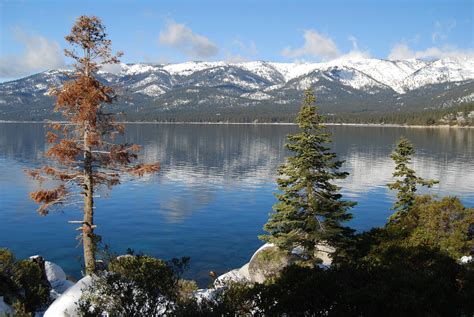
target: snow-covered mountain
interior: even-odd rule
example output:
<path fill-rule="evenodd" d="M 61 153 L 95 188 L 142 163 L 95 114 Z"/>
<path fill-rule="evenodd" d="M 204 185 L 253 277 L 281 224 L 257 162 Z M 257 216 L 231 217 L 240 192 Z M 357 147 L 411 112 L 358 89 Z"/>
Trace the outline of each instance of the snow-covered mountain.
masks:
<path fill-rule="evenodd" d="M 324 63 L 282 63 L 259 61 L 238 63 L 218 62 L 188 62 L 176 64 L 121 64 L 109 71 L 101 70 L 98 75 L 104 82 L 115 87 L 121 97 L 116 105 L 124 112 L 139 114 L 184 111 L 205 111 L 219 113 L 221 109 L 235 109 L 264 106 L 270 111 L 273 104 L 281 112 L 284 107 L 294 110 L 300 104 L 302 91 L 311 86 L 315 91 L 322 110 L 330 113 L 362 111 L 435 109 L 474 101 L 474 60 L 469 59 L 463 60 L 446 59 L 433 61 L 415 60 L 403 60 L 397 61 L 374 59 L 360 59 L 354 60 L 340 59 Z M 0 119 L 19 118 L 23 114 L 32 118 L 49 117 L 52 101 L 47 94 L 48 87 L 60 85 L 68 76 L 68 70 L 51 70 L 18 80 L 0 84 Z"/>

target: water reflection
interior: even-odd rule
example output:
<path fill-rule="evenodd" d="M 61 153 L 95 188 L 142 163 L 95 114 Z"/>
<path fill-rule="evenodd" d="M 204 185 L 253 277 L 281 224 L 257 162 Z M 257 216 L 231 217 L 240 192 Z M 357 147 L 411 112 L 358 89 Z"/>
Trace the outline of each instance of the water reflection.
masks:
<path fill-rule="evenodd" d="M 127 124 L 125 141 L 143 145 L 142 159 L 151 162 L 159 160 L 163 169 L 157 176 L 126 180 L 110 192 L 110 198 L 97 201 L 98 233 L 119 252 L 129 247 L 163 258 L 187 255 L 192 257 L 192 274 L 204 275 L 210 269 L 223 270 L 242 265 L 260 244 L 257 238 L 274 202 L 276 169 L 287 154 L 283 148 L 287 134 L 297 131 L 296 126 L 245 125 Z M 474 206 L 474 129 L 421 129 L 409 128 L 332 126 L 333 148 L 345 163 L 342 167 L 351 174 L 341 184 L 345 196 L 358 202 L 351 225 L 360 230 L 383 224 L 390 213 L 393 195 L 385 186 L 391 179 L 393 164 L 389 157 L 396 141 L 402 134 L 415 144 L 417 152 L 413 163 L 419 176 L 441 180 L 431 193 L 459 195 L 468 206 Z M 8 246 L 21 256 L 41 253 L 65 266 L 68 271 L 77 272 L 79 267 L 76 257 L 80 252 L 74 239 L 75 232 L 66 222 L 79 216 L 80 210 L 66 209 L 63 214 L 40 217 L 35 213 L 36 206 L 28 199 L 28 193 L 37 186 L 23 174 L 22 169 L 44 164 L 45 157 L 44 127 L 40 124 L 22 124 L 0 123 L 0 246 Z"/>

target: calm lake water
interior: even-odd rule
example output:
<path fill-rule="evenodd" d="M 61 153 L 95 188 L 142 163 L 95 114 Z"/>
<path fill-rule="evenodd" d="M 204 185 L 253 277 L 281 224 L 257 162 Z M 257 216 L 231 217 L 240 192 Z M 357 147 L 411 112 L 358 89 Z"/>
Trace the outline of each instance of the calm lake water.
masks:
<path fill-rule="evenodd" d="M 161 161 L 162 169 L 158 175 L 124 182 L 108 193 L 108 197 L 96 200 L 96 214 L 97 232 L 114 251 L 122 253 L 128 248 L 165 259 L 184 256 L 191 256 L 191 266 L 188 276 L 198 280 L 202 286 L 209 282 L 207 274 L 211 269 L 220 273 L 243 265 L 261 244 L 257 238 L 274 202 L 276 168 L 287 154 L 283 148 L 287 134 L 297 131 L 295 126 L 257 125 L 128 124 L 125 137 L 127 141 L 143 145 L 142 157 L 147 161 Z M 402 135 L 407 137 L 415 144 L 417 151 L 413 165 L 420 177 L 440 179 L 440 184 L 430 191 L 435 194 L 459 196 L 467 206 L 474 207 L 474 129 L 448 129 L 332 126 L 333 139 L 332 148 L 345 163 L 343 167 L 351 175 L 340 183 L 346 198 L 357 201 L 358 205 L 353 209 L 354 219 L 349 224 L 360 231 L 383 225 L 389 215 L 394 196 L 384 185 L 391 180 L 393 164 L 389 157 L 396 141 Z M 77 243 L 75 227 L 66 221 L 81 219 L 80 210 L 71 207 L 44 217 L 36 213 L 36 207 L 27 194 L 37 187 L 24 173 L 23 169 L 39 166 L 46 162 L 43 124 L 11 123 L 0 123 L 0 247 L 9 247 L 19 258 L 40 254 L 62 266 L 68 274 L 80 276 L 82 247 Z"/>

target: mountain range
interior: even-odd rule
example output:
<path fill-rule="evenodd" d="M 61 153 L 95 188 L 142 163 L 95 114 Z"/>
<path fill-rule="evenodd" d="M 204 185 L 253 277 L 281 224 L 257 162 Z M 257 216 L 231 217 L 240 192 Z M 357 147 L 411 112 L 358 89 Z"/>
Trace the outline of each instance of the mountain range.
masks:
<path fill-rule="evenodd" d="M 176 64 L 122 64 L 99 71 L 97 75 L 105 84 L 113 86 L 119 95 L 114 105 L 116 111 L 124 112 L 126 119 L 150 121 L 155 120 L 218 120 L 220 116 L 232 115 L 244 116 L 249 120 L 258 115 L 274 116 L 276 121 L 289 114 L 294 114 L 299 107 L 304 89 L 312 86 L 317 97 L 317 104 L 325 115 L 418 111 L 442 109 L 474 102 L 474 59 L 408 60 L 393 60 L 370 59 L 346 60 L 341 59 L 323 63 L 281 63 L 260 61 L 236 63 L 222 62 L 188 62 Z M 0 84 L 0 120 L 37 120 L 58 118 L 52 111 L 54 101 L 48 93 L 49 87 L 58 86 L 70 77 L 71 70 L 49 70 L 20 79 Z"/>

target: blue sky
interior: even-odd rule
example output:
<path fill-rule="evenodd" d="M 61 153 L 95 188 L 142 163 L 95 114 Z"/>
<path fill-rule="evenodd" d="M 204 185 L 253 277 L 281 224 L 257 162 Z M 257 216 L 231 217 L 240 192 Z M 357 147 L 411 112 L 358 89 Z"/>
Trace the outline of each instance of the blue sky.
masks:
<path fill-rule="evenodd" d="M 412 58 L 473 57 L 474 37 L 473 23 L 474 13 L 474 1 L 423 1 L 419 0 L 403 1 L 255 1 L 94 1 L 14 1 L 0 0 L 0 23 L 1 27 L 0 52 L 0 79 L 5 80 L 21 77 L 45 69 L 59 67 L 69 63 L 62 55 L 62 49 L 67 47 L 64 38 L 76 18 L 81 15 L 96 15 L 102 19 L 113 42 L 113 49 L 125 51 L 123 62 L 147 62 L 156 63 L 179 62 L 191 60 L 225 60 L 229 61 L 266 60 L 286 62 L 297 61 L 323 61 L 339 58 L 353 58 L 368 57 L 398 59 Z"/>

